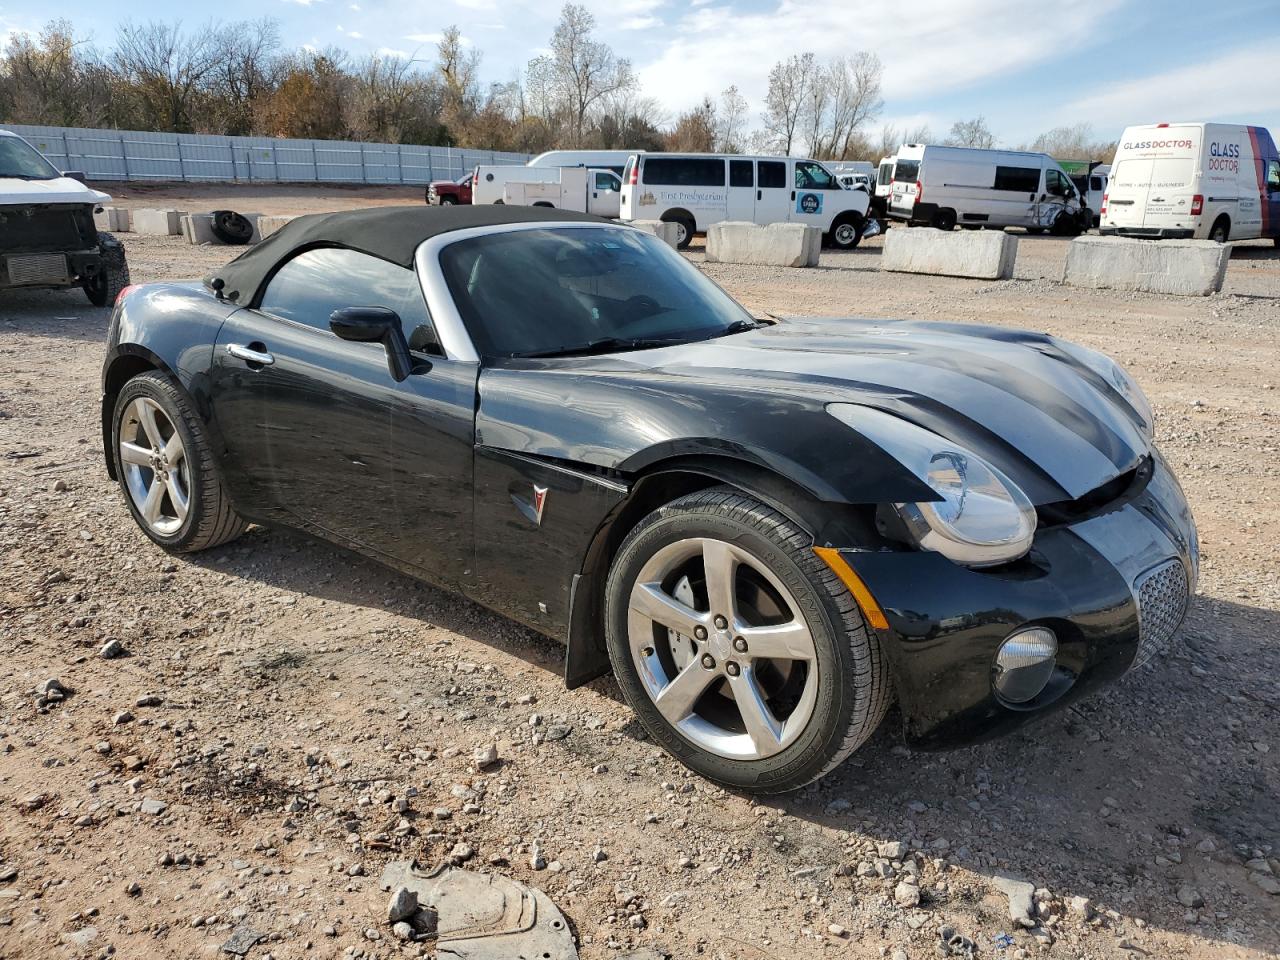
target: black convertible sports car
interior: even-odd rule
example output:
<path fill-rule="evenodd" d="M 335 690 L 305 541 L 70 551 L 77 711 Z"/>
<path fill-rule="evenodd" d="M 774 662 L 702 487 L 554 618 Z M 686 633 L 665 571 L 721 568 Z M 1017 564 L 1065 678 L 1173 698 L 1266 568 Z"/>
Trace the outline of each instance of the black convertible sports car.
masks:
<path fill-rule="evenodd" d="M 1136 383 L 1109 358 L 1047 335 L 958 324 L 844 319 L 755 320 L 696 268 L 655 238 L 630 227 L 556 210 L 464 206 L 385 208 L 299 218 L 204 281 L 130 287 L 116 303 L 103 373 L 102 427 L 107 463 L 140 527 L 162 548 L 190 552 L 230 541 L 251 522 L 298 528 L 470 597 L 567 644 L 566 679 L 572 687 L 610 671 L 651 735 L 690 767 L 715 781 L 759 791 L 785 791 L 824 775 L 870 736 L 896 698 L 910 745 L 936 749 L 1006 732 L 1123 674 L 1170 640 L 1182 621 L 1197 577 L 1198 547 L 1193 520 L 1177 482 L 1152 442 L 1152 411 Z"/>

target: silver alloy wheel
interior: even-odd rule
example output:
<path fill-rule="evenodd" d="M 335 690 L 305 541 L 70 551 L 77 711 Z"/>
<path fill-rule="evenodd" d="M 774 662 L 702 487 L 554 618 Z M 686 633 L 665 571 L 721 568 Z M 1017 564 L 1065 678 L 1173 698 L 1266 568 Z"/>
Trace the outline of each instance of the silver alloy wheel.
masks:
<path fill-rule="evenodd" d="M 835 229 L 835 241 L 838 246 L 849 246 L 857 239 L 857 231 L 854 225 L 846 222 L 838 225 Z"/>
<path fill-rule="evenodd" d="M 813 637 L 792 594 L 763 562 L 741 547 L 715 539 L 686 539 L 664 546 L 647 561 L 632 586 L 628 615 L 628 641 L 640 681 L 657 709 L 677 731 L 701 749 L 732 760 L 757 760 L 777 754 L 796 740 L 813 715 L 819 681 L 817 656 Z M 781 615 L 764 616 L 740 601 L 740 578 L 746 575 L 768 591 Z M 689 571 L 705 580 L 705 611 L 690 604 Z M 779 678 L 786 680 L 786 703 L 781 702 Z"/>
<path fill-rule="evenodd" d="M 684 221 L 679 220 L 675 220 L 677 227 L 676 241 L 678 246 L 684 245 L 689 239 L 689 231 Z"/>
<path fill-rule="evenodd" d="M 163 536 L 171 536 L 180 529 L 189 512 L 191 483 L 186 453 L 180 434 L 163 409 L 154 400 L 139 396 L 125 410 L 119 428 L 119 451 L 127 488 L 137 510 L 152 531 Z"/>

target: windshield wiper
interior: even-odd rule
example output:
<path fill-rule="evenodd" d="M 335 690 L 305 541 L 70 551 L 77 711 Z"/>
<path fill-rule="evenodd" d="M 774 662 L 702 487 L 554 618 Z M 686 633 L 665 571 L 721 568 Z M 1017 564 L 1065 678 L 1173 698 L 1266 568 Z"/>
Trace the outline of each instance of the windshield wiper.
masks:
<path fill-rule="evenodd" d="M 515 354 L 522 358 L 540 358 L 566 356 L 581 356 L 619 351 L 644 349 L 671 345 L 677 343 L 686 342 L 681 338 L 632 338 L 604 337 L 579 346 L 558 348 L 554 350 Z"/>

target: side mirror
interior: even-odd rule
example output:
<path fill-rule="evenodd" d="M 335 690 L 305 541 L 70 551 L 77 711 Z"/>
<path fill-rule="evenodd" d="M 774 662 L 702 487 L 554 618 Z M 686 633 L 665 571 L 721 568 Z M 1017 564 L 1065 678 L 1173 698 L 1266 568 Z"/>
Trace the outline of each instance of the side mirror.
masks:
<path fill-rule="evenodd" d="M 75 180 L 81 183 L 87 183 L 87 178 L 85 172 L 81 171 L 70 171 L 61 171 L 61 176 L 67 178 Z"/>
<path fill-rule="evenodd" d="M 395 311 L 385 307 L 371 306 L 343 308 L 335 311 L 330 315 L 330 329 L 341 339 L 353 342 L 380 342 L 385 347 L 390 375 L 398 382 L 405 380 L 412 372 L 413 364 L 403 333 L 399 316 Z"/>

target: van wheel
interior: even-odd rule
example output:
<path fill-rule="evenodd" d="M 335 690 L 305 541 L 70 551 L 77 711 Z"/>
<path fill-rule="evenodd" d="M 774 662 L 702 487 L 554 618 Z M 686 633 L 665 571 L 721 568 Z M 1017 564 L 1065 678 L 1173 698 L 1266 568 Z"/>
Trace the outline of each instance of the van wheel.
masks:
<path fill-rule="evenodd" d="M 861 241 L 863 230 L 863 224 L 861 220 L 852 216 L 844 216 L 836 221 L 828 235 L 830 245 L 836 249 L 845 250 L 855 249 Z"/>
<path fill-rule="evenodd" d="M 682 211 L 664 213 L 661 218 L 663 222 L 675 223 L 677 227 L 677 248 L 683 250 L 688 248 L 693 238 L 696 227 L 694 220 L 690 215 Z"/>
<path fill-rule="evenodd" d="M 1224 215 L 1220 217 L 1215 222 L 1207 238 L 1214 242 L 1221 243 L 1225 243 L 1229 240 L 1230 226 L 1229 218 Z"/>
<path fill-rule="evenodd" d="M 957 222 L 957 216 L 956 211 L 948 208 L 939 210 L 934 216 L 932 226 L 937 229 L 947 232 L 953 231 Z"/>

